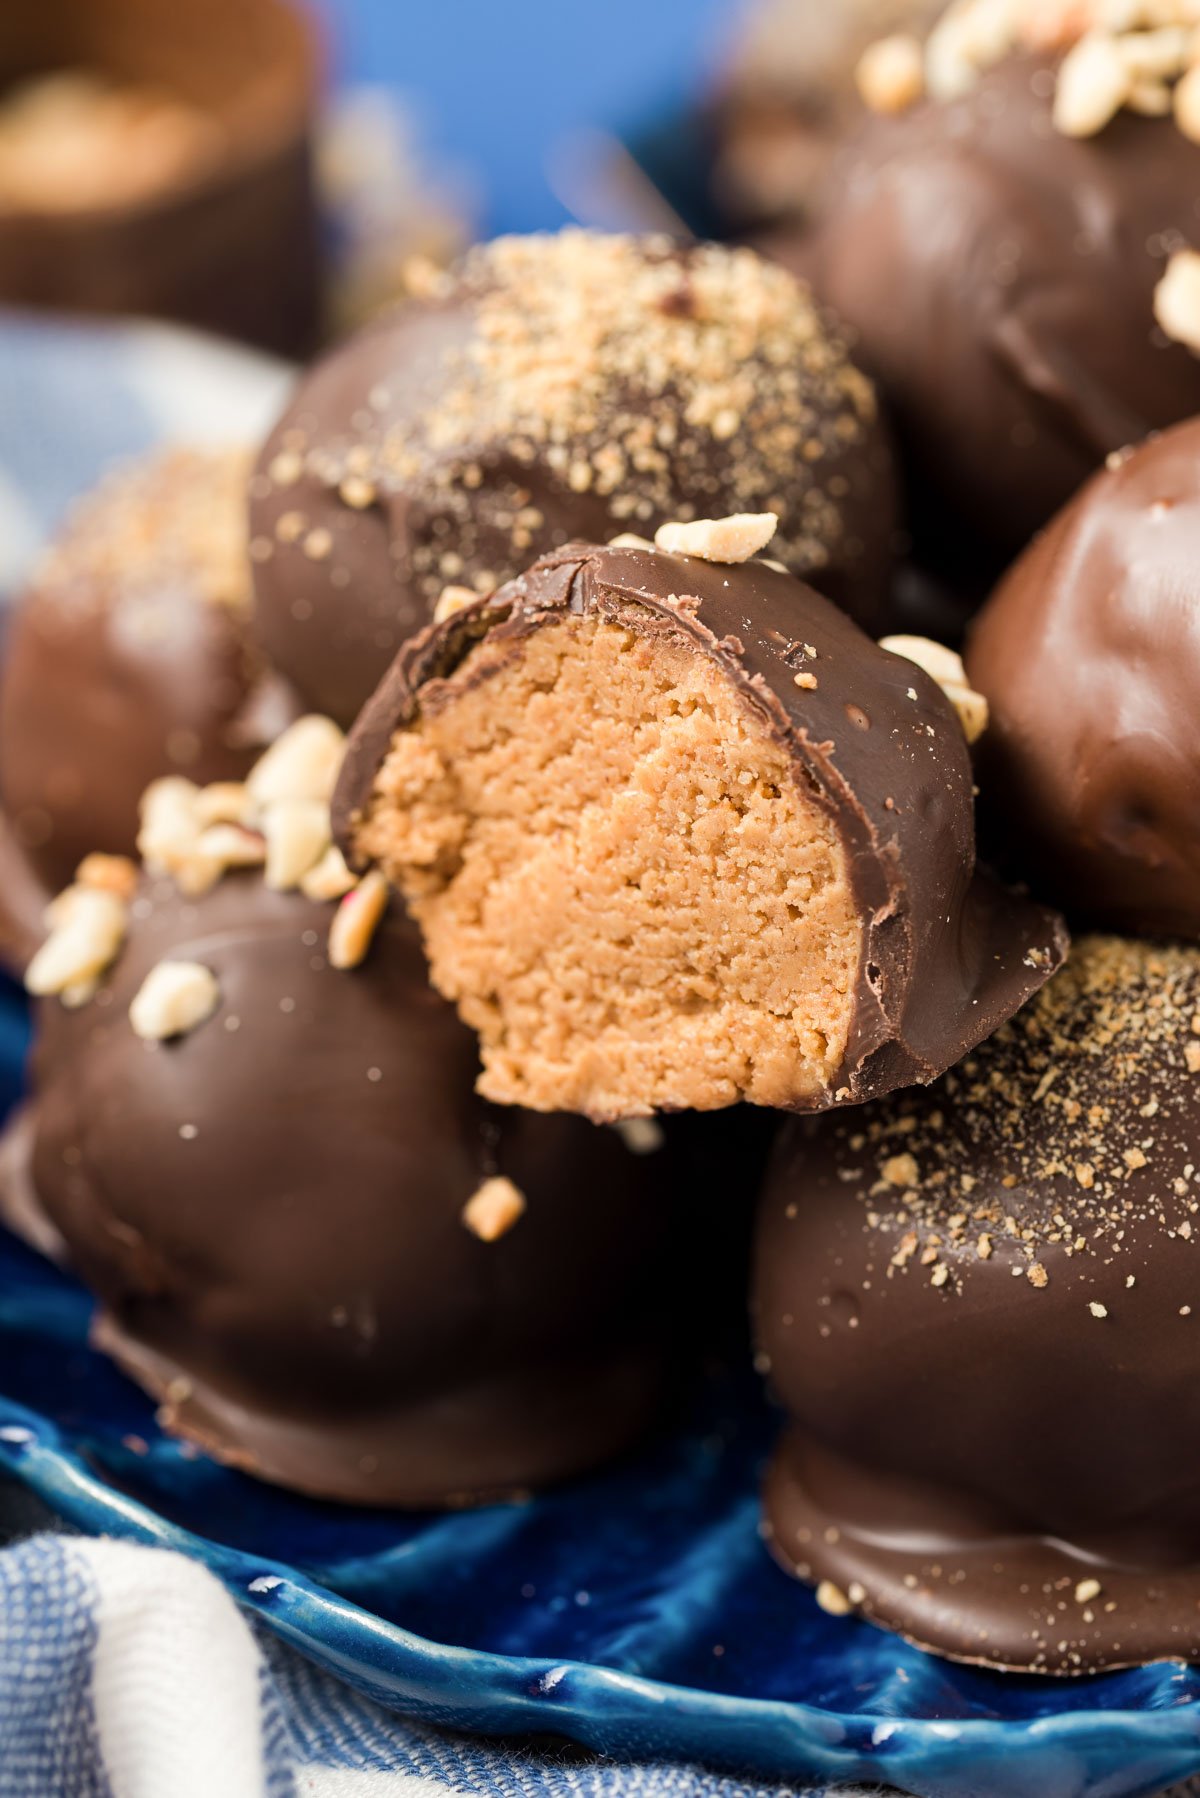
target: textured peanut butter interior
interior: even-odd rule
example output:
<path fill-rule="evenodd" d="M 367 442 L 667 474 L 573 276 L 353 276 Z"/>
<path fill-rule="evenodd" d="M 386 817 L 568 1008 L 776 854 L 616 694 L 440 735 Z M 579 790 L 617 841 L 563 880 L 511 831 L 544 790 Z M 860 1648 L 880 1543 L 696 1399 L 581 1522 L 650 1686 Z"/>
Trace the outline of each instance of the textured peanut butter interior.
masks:
<path fill-rule="evenodd" d="M 484 1069 L 479 1089 L 493 1100 L 612 1118 L 677 1107 L 714 1110 L 744 1099 L 768 1106 L 801 1102 L 826 1088 L 844 1053 L 860 949 L 860 924 L 838 835 L 762 722 L 712 660 L 673 636 L 637 633 L 620 622 L 558 618 L 514 643 L 488 638 L 474 648 L 447 685 L 433 691 L 415 726 L 397 733 L 357 839 L 405 893 L 424 933 L 434 982 L 480 1036 Z"/>

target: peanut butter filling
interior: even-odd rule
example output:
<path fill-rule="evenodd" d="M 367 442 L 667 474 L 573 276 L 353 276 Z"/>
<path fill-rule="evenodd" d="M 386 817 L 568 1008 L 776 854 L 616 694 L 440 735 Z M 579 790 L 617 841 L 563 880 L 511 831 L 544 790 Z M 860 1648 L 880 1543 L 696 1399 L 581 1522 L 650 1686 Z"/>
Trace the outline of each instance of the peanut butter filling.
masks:
<path fill-rule="evenodd" d="M 478 1088 L 492 1100 L 611 1119 L 673 1108 L 714 1109 L 738 1102 L 784 1105 L 824 1092 L 843 1059 L 853 1006 L 862 926 L 838 832 L 761 718 L 717 665 L 673 635 L 608 619 L 555 618 L 519 639 L 485 638 L 447 681 L 427 691 L 420 718 L 397 734 L 378 776 L 356 843 L 404 892 L 424 934 L 433 980 L 479 1035 L 484 1069 Z"/>

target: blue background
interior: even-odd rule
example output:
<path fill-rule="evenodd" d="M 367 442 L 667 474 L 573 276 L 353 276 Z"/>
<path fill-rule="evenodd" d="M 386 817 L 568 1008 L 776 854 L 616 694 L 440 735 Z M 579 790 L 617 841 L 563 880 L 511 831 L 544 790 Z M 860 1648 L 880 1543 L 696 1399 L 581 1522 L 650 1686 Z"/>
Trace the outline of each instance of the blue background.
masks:
<path fill-rule="evenodd" d="M 555 227 L 570 216 L 547 182 L 547 167 L 557 145 L 589 125 L 618 134 L 632 133 L 683 108 L 713 77 L 747 0 L 315 0 L 330 43 L 333 73 L 343 82 L 387 83 L 411 102 L 422 141 L 434 160 L 463 170 L 479 188 L 482 233 Z M 837 5 L 840 0 L 812 0 L 815 5 Z"/>

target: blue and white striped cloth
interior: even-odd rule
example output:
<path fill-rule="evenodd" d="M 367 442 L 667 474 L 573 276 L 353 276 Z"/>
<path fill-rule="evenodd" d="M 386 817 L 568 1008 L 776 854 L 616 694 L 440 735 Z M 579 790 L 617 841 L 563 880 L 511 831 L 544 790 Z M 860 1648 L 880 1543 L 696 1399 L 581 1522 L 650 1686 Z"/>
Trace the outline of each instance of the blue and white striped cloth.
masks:
<path fill-rule="evenodd" d="M 216 1580 L 205 1569 L 173 1553 L 110 1541 L 43 1533 L 0 1552 L 0 1793 L 5 1798 L 446 1798 L 453 1793 L 478 1798 L 817 1798 L 794 1788 L 766 1787 L 681 1766 L 618 1764 L 562 1749 L 546 1751 L 509 1743 L 487 1743 L 428 1731 L 372 1704 L 268 1637 L 257 1635 Z"/>

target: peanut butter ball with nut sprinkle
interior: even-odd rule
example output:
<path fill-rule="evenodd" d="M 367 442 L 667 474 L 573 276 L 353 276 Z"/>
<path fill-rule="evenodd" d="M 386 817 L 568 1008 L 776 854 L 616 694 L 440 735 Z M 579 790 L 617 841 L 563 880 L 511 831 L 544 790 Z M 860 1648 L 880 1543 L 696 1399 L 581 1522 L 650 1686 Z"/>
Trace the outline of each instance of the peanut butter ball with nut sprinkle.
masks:
<path fill-rule="evenodd" d="M 650 534 L 665 520 L 775 510 L 781 522 L 772 554 L 871 625 L 881 621 L 894 529 L 893 471 L 872 388 L 801 283 L 746 250 L 568 230 L 559 235 L 506 238 L 472 251 L 454 273 L 433 277 L 391 316 L 338 348 L 305 378 L 263 452 L 251 489 L 257 630 L 267 652 L 313 706 L 349 725 L 407 636 L 428 622 L 441 596 L 489 590 L 573 537 L 605 542 L 622 533 Z"/>
<path fill-rule="evenodd" d="M 765 1487 L 770 1546 L 783 1564 L 818 1585 L 818 1597 L 956 1659 L 1064 1675 L 1169 1657 L 1200 1659 L 1200 1484 L 1194 1447 L 1200 1420 L 1196 1337 L 1200 1316 L 1200 951 L 1096 935 L 1077 942 L 1065 967 L 1012 1021 L 934 1086 L 785 1133 L 758 1217 L 754 1305 L 763 1366 L 790 1417 Z"/>
<path fill-rule="evenodd" d="M 956 0 L 917 49 L 916 66 L 883 52 L 863 72 L 875 115 L 834 164 L 810 246 L 798 249 L 817 292 L 855 331 L 856 354 L 880 385 L 902 441 L 914 536 L 924 560 L 958 567 L 966 590 L 977 590 L 982 571 L 997 572 L 1113 452 L 1200 411 L 1200 226 L 1194 201 L 1200 176 L 1200 80 L 1191 64 L 1195 11 L 1186 0 Z"/>
<path fill-rule="evenodd" d="M 227 1462 L 294 1489 L 362 1504 L 436 1505 L 512 1493 L 589 1468 L 627 1444 L 656 1408 L 677 1329 L 663 1295 L 681 1245 L 671 1151 L 657 1129 L 629 1139 L 579 1120 L 496 1110 L 474 1094 L 478 1058 L 471 1035 L 429 985 L 417 934 L 376 877 L 357 884 L 329 848 L 328 785 L 342 742 L 329 721 L 306 719 L 287 734 L 242 787 L 159 783 L 142 821 L 146 867 L 94 856 L 52 910 L 53 931 L 28 970 L 40 1003 L 32 1101 L 4 1144 L 0 1203 L 10 1222 L 69 1261 L 99 1297 L 95 1341 L 162 1404 L 161 1422 Z"/>

